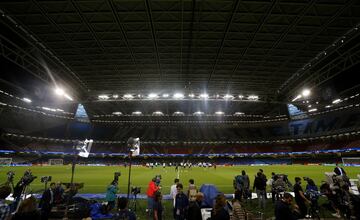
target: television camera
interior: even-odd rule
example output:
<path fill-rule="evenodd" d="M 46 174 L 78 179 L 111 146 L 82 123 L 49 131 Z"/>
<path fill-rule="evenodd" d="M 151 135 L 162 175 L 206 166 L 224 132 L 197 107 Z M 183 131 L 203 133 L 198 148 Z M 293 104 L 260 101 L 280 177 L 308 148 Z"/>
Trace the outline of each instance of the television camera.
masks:
<path fill-rule="evenodd" d="M 114 175 L 114 181 L 118 182 L 120 175 L 121 177 L 121 172 L 115 172 Z"/>
<path fill-rule="evenodd" d="M 134 185 L 131 189 L 131 193 L 134 195 L 136 195 L 140 193 L 141 191 L 141 187 L 134 187 Z"/>
<path fill-rule="evenodd" d="M 30 170 L 26 170 L 22 178 L 20 180 L 16 185 L 14 188 L 14 190 L 13 197 L 17 199 L 20 198 L 23 193 L 25 193 L 26 189 L 27 186 L 37 178 L 37 176 L 32 175 L 31 171 Z"/>
<path fill-rule="evenodd" d="M 42 176 L 40 179 L 41 183 L 47 183 L 51 181 L 52 180 L 52 176 Z"/>
<path fill-rule="evenodd" d="M 13 183 L 14 178 L 15 174 L 15 172 L 13 171 L 8 171 L 7 174 L 7 182 L 9 183 Z"/>

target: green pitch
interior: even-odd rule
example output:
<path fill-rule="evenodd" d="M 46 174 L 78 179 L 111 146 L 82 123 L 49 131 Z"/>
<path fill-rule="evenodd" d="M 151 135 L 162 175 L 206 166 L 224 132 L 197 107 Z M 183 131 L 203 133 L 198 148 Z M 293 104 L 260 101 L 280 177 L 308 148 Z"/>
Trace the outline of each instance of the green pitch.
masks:
<path fill-rule="evenodd" d="M 213 168 L 204 168 L 194 167 L 190 169 L 181 169 L 179 173 L 180 180 L 184 185 L 185 189 L 188 185 L 188 180 L 192 178 L 197 186 L 207 183 L 216 185 L 221 192 L 228 193 L 233 193 L 233 188 L 232 183 L 234 176 L 240 174 L 241 170 L 245 170 L 251 179 L 251 187 L 255 175 L 259 168 L 263 169 L 269 179 L 271 176 L 271 172 L 288 175 L 291 182 L 294 183 L 294 176 L 302 177 L 306 176 L 312 178 L 318 186 L 325 177 L 324 172 L 330 172 L 335 168 L 331 166 L 315 166 L 293 165 L 274 165 L 272 166 L 240 166 L 226 167 L 218 166 L 216 170 Z M 82 182 L 86 185 L 80 191 L 80 193 L 104 193 L 108 184 L 113 180 L 114 172 L 120 171 L 122 175 L 119 180 L 120 193 L 127 193 L 128 168 L 121 166 L 97 167 L 77 166 L 75 173 L 75 182 Z M 142 167 L 132 167 L 132 174 L 131 185 L 141 187 L 141 194 L 145 193 L 148 183 L 155 175 L 160 174 L 162 177 L 162 193 L 168 194 L 173 181 L 177 176 L 174 167 L 166 167 L 168 168 L 157 167 L 153 169 Z M 50 175 L 53 181 L 70 182 L 71 174 L 71 165 L 63 166 L 38 166 L 30 167 L 34 175 L 39 177 L 30 185 L 33 192 L 39 192 L 45 187 L 40 181 L 40 177 Z M 0 184 L 6 182 L 6 172 L 12 170 L 16 172 L 14 184 L 16 183 L 23 174 L 27 167 L 0 167 Z M 356 174 L 360 174 L 360 168 L 356 167 L 344 167 L 350 178 L 356 178 Z"/>

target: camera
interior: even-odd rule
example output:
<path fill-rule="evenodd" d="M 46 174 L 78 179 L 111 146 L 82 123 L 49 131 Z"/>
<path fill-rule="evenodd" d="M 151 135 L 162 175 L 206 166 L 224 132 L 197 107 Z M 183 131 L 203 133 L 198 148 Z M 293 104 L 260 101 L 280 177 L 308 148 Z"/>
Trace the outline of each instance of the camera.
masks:
<path fill-rule="evenodd" d="M 114 181 L 118 182 L 120 175 L 121 177 L 121 172 L 115 172 L 114 175 Z"/>
<path fill-rule="evenodd" d="M 135 195 L 139 194 L 141 190 L 141 187 L 132 187 L 131 189 L 131 193 Z"/>
<path fill-rule="evenodd" d="M 50 176 L 42 176 L 40 180 L 41 180 L 42 183 L 46 183 L 51 181 L 52 177 Z"/>
<path fill-rule="evenodd" d="M 309 181 L 311 179 L 308 177 L 303 177 L 304 182 L 305 181 Z"/>
<path fill-rule="evenodd" d="M 15 172 L 11 171 L 8 171 L 7 174 L 7 178 L 8 182 L 11 182 L 9 183 L 13 182 L 14 176 L 15 176 Z"/>

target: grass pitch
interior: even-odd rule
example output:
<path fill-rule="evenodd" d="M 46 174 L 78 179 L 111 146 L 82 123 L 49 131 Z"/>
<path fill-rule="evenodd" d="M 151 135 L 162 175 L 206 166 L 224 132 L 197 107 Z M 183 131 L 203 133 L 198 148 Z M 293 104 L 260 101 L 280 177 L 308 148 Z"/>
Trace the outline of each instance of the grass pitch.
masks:
<path fill-rule="evenodd" d="M 304 177 L 304 176 L 312 178 L 318 186 L 325 178 L 324 172 L 331 172 L 335 168 L 331 166 L 279 165 L 272 165 L 270 166 L 235 166 L 231 167 L 217 166 L 217 169 L 211 168 L 206 168 L 194 167 L 190 169 L 180 169 L 179 175 L 185 189 L 187 188 L 189 179 L 194 179 L 197 186 L 204 184 L 215 184 L 222 193 L 233 193 L 233 189 L 232 182 L 235 176 L 241 173 L 241 170 L 245 170 L 249 176 L 251 181 L 251 187 L 256 173 L 260 168 L 263 169 L 269 180 L 272 171 L 279 174 L 287 174 L 291 182 L 294 183 L 294 176 Z M 107 187 L 113 179 L 114 173 L 120 171 L 122 175 L 119 179 L 119 183 L 120 193 L 127 193 L 128 167 L 118 166 L 95 167 L 85 166 L 77 166 L 75 172 L 74 182 L 84 182 L 84 188 L 78 193 L 104 193 Z M 141 187 L 141 194 L 145 194 L 148 183 L 155 175 L 160 174 L 162 177 L 162 190 L 163 194 L 168 194 L 174 179 L 178 175 L 174 167 L 156 167 L 152 169 L 144 167 L 132 167 L 131 185 Z M 31 185 L 32 192 L 40 192 L 45 187 L 40 181 L 40 176 L 52 176 L 52 181 L 70 182 L 71 174 L 71 165 L 65 165 L 63 166 L 36 166 L 30 167 L 34 175 L 38 177 Z M 11 170 L 16 172 L 14 181 L 15 185 L 28 167 L 0 167 L 0 183 L 6 182 L 6 172 Z M 350 178 L 356 178 L 356 175 L 360 173 L 360 168 L 356 167 L 345 167 L 345 170 Z"/>

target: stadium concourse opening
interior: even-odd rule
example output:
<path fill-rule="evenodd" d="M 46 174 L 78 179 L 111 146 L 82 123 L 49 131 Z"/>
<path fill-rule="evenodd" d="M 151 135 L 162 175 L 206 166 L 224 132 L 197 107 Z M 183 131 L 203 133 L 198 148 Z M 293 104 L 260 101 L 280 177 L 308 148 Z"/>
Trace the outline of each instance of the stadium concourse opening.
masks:
<path fill-rule="evenodd" d="M 196 0 L 162 0 L 38 1 L 23 1 L 1 0 L 0 8 L 0 219 L 108 219 L 203 220 L 274 219 L 279 220 L 302 219 L 360 219 L 359 181 L 360 177 L 360 84 L 358 71 L 360 67 L 360 2 L 355 0 L 304 0 L 298 1 L 276 0 L 236 0 L 218 1 Z"/>

